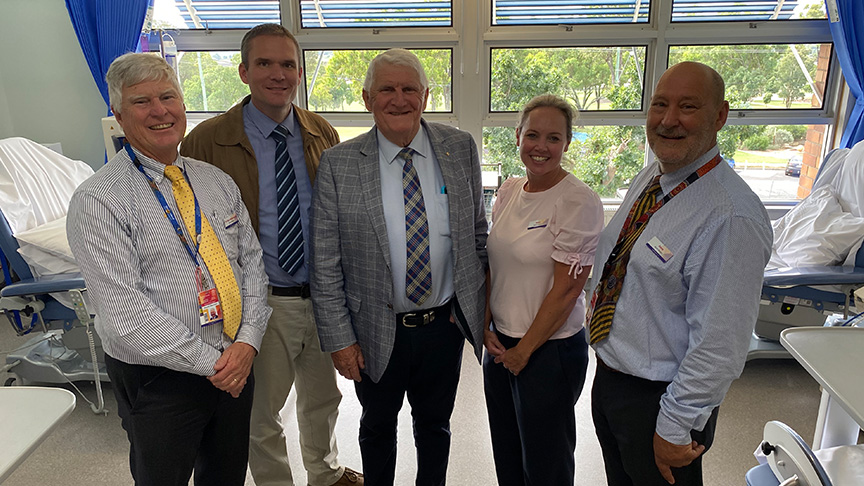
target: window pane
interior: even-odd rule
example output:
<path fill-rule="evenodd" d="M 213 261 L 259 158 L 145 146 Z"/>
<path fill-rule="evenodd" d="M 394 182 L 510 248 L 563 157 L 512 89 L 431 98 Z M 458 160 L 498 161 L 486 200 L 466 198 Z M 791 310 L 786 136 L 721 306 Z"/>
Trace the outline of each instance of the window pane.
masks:
<path fill-rule="evenodd" d="M 279 0 L 155 0 L 154 7 L 152 29 L 212 29 L 247 29 L 262 23 L 280 23 Z"/>
<path fill-rule="evenodd" d="M 614 110 L 641 110 L 646 48 L 642 46 L 621 46 L 616 47 L 544 48 L 492 49 L 491 65 L 490 111 L 517 111 L 534 96 L 545 93 L 557 94 L 567 99 L 581 111 Z"/>
<path fill-rule="evenodd" d="M 802 198 L 808 194 L 801 189 L 811 187 L 817 171 L 826 126 L 820 125 L 727 125 L 718 133 L 718 144 L 724 157 L 735 169 L 762 200 L 794 200 Z"/>
<path fill-rule="evenodd" d="M 413 26 L 452 26 L 452 9 L 450 0 L 388 0 L 300 0 L 302 21 L 303 28 L 335 27 L 390 27 Z"/>
<path fill-rule="evenodd" d="M 817 18 L 827 19 L 823 0 L 673 0 L 672 22 L 723 21 L 760 21 Z"/>
<path fill-rule="evenodd" d="M 562 166 L 587 184 L 603 198 L 619 198 L 632 178 L 643 166 L 645 158 L 645 136 L 644 127 L 636 126 L 603 126 L 581 127 L 576 126 L 570 145 L 562 160 Z M 512 176 L 523 176 L 525 171 L 516 146 L 515 129 L 506 127 L 488 127 L 483 129 L 483 164 L 501 164 L 502 180 Z"/>
<path fill-rule="evenodd" d="M 647 23 L 651 0 L 612 0 L 602 1 L 572 0 L 492 0 L 492 25 L 566 24 L 615 23 Z"/>
<path fill-rule="evenodd" d="M 178 72 L 183 90 L 187 111 L 225 111 L 249 94 L 249 89 L 240 79 L 237 68 L 240 63 L 240 53 L 236 51 L 222 52 L 211 51 L 209 52 L 179 52 L 178 57 Z"/>
<path fill-rule="evenodd" d="M 368 132 L 371 128 L 371 126 L 346 126 L 334 125 L 334 128 L 337 132 L 339 136 L 341 142 L 344 142 L 350 140 Z"/>
<path fill-rule="evenodd" d="M 371 61 L 381 50 L 308 51 L 304 52 L 305 62 L 305 72 L 309 109 L 314 111 L 329 112 L 366 112 L 362 97 L 362 88 L 367 69 Z M 452 51 L 448 49 L 418 49 L 411 51 L 417 55 L 424 67 L 428 78 L 430 92 L 426 112 L 450 112 L 452 99 Z"/>
<path fill-rule="evenodd" d="M 819 108 L 823 106 L 828 67 L 831 54 L 831 44 L 766 44 L 762 45 L 680 46 L 670 46 L 669 66 L 685 61 L 697 61 L 709 65 L 719 72 L 726 82 L 726 97 L 732 109 L 790 109 Z"/>

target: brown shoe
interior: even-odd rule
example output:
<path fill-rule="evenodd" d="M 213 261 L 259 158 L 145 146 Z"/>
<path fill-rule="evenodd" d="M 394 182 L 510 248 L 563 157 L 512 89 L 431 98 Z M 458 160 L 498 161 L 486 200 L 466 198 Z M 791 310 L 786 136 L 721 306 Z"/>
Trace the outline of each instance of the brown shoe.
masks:
<path fill-rule="evenodd" d="M 346 467 L 343 474 L 332 486 L 352 486 L 350 485 L 360 486 L 364 485 L 364 479 L 362 473 L 358 472 Z"/>

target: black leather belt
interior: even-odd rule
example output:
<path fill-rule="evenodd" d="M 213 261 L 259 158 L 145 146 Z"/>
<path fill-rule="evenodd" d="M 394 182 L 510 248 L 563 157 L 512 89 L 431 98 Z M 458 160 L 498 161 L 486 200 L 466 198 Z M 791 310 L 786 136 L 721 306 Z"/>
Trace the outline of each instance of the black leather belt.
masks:
<path fill-rule="evenodd" d="M 611 372 L 616 373 L 621 373 L 621 372 L 607 365 L 600 357 L 595 354 L 595 357 L 598 365 L 604 369 Z"/>
<path fill-rule="evenodd" d="M 304 285 L 292 287 L 284 287 L 272 286 L 271 294 L 275 296 L 294 297 L 300 297 L 307 300 L 311 295 L 309 283 Z"/>
<path fill-rule="evenodd" d="M 442 319 L 449 319 L 450 315 L 450 301 L 440 306 L 433 308 L 405 313 L 400 313 L 396 315 L 398 323 L 409 328 L 421 327 Z"/>

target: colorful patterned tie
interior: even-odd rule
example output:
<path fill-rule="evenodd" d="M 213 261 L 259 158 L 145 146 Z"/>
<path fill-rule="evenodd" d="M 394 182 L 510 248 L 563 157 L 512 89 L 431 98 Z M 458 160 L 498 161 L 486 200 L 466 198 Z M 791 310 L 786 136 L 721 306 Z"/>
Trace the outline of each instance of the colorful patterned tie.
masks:
<path fill-rule="evenodd" d="M 660 178 L 658 174 L 645 189 L 640 197 L 631 209 L 627 219 L 619 234 L 617 243 L 604 266 L 601 278 L 593 295 L 588 319 L 590 335 L 590 344 L 594 344 L 609 336 L 616 305 L 620 295 L 630 255 L 635 243 L 648 223 L 651 214 L 639 222 L 640 218 L 654 206 L 661 191 Z"/>
<path fill-rule="evenodd" d="M 242 311 L 242 302 L 240 292 L 232 269 L 226 254 L 203 211 L 201 211 L 201 240 L 198 250 L 211 276 L 219 294 L 224 316 L 223 331 L 230 339 L 235 339 L 241 321 Z M 195 217 L 194 213 L 195 197 L 186 179 L 178 166 L 170 165 L 165 167 L 164 175 L 172 182 L 172 187 L 175 199 L 187 229 L 190 235 L 194 234 L 195 224 Z"/>
<path fill-rule="evenodd" d="M 297 181 L 288 150 L 287 140 L 288 130 L 281 125 L 277 125 L 271 135 L 277 142 L 275 164 L 275 179 L 277 186 L 278 242 L 278 259 L 280 267 L 290 274 L 294 274 L 300 267 L 304 260 L 304 244 L 297 188 Z"/>
<path fill-rule="evenodd" d="M 431 275 L 429 245 L 429 230 L 422 191 L 417 173 L 412 160 L 414 150 L 408 147 L 404 147 L 397 156 L 404 159 L 402 183 L 403 187 L 406 228 L 407 256 L 406 263 L 406 297 L 420 307 L 431 294 Z"/>

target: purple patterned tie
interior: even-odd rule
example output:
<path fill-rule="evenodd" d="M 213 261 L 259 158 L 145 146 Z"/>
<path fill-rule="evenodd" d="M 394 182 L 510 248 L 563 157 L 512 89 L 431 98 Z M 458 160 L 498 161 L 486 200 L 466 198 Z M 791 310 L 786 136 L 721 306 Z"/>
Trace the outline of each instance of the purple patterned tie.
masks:
<path fill-rule="evenodd" d="M 406 146 L 400 152 L 398 156 L 404 159 L 402 183 L 403 187 L 406 228 L 407 255 L 406 264 L 406 297 L 420 307 L 431 294 L 431 275 L 429 245 L 429 233 L 424 201 L 419 179 L 412 160 L 414 150 Z"/>

